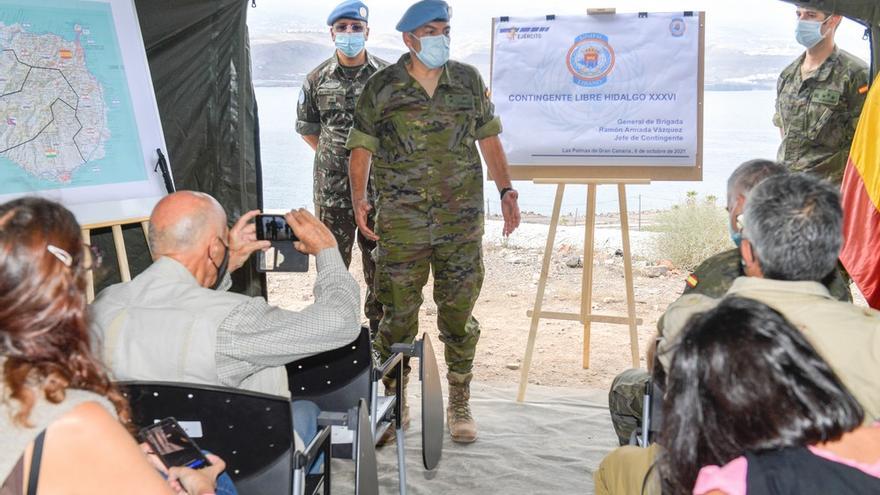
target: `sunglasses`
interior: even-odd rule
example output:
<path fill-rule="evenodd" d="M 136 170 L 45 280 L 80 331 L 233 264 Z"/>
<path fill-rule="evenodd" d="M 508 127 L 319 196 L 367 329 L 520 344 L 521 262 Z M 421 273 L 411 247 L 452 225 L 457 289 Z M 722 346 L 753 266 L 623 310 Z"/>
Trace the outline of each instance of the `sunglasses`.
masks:
<path fill-rule="evenodd" d="M 351 32 L 356 33 L 360 33 L 365 31 L 366 27 L 363 23 L 355 22 L 350 23 L 346 23 L 342 22 L 333 25 L 334 32 L 339 33 Z"/>

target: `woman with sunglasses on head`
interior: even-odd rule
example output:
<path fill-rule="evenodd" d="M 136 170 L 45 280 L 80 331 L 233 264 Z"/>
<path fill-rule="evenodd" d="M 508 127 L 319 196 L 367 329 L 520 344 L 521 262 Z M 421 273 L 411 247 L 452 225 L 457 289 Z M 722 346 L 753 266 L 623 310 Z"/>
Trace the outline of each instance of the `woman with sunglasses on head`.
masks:
<path fill-rule="evenodd" d="M 211 455 L 212 466 L 198 471 L 185 468 L 171 468 L 167 482 L 161 477 L 123 425 L 130 420 L 128 405 L 90 351 L 86 312 L 85 276 L 92 263 L 90 251 L 83 243 L 80 227 L 71 213 L 60 204 L 30 196 L 0 205 L 0 446 L 0 495 L 43 494 L 153 494 L 183 492 L 190 494 L 214 494 L 216 477 L 224 467 L 223 461 Z"/>
<path fill-rule="evenodd" d="M 664 494 L 732 495 L 795 494 L 802 495 L 839 493 L 856 494 L 880 494 L 880 424 L 864 424 L 864 411 L 826 363 L 800 333 L 776 311 L 758 301 L 731 297 L 712 310 L 693 317 L 674 351 L 664 403 L 660 443 L 665 447 L 658 463 Z"/>

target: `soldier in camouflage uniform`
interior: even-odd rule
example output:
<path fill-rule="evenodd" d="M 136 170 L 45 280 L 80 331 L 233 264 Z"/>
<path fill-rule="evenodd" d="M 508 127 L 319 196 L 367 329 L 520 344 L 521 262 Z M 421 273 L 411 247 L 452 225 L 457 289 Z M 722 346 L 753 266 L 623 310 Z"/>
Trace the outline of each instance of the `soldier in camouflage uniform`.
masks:
<path fill-rule="evenodd" d="M 713 298 L 721 298 L 726 294 L 735 279 L 745 275 L 742 264 L 742 256 L 738 247 L 715 255 L 702 262 L 686 279 L 685 288 L 682 295 L 697 293 Z M 852 302 L 852 295 L 843 273 L 839 268 L 830 274 L 823 282 L 832 296 L 841 301 Z"/>
<path fill-rule="evenodd" d="M 376 243 L 362 235 L 357 229 L 352 208 L 348 174 L 348 151 L 344 145 L 352 124 L 356 102 L 369 78 L 388 63 L 367 53 L 363 46 L 370 32 L 367 26 L 368 12 L 366 5 L 359 1 L 347 0 L 338 5 L 331 13 L 327 22 L 331 27 L 331 35 L 337 47 L 334 55 L 310 72 L 303 83 L 297 108 L 296 130 L 315 151 L 314 168 L 314 199 L 317 215 L 335 236 L 346 267 L 350 266 L 353 244 L 356 237 L 361 253 L 367 290 L 364 309 L 372 330 L 376 331 L 382 315 L 382 306 L 375 298 L 374 283 L 375 265 L 371 255 Z"/>
<path fill-rule="evenodd" d="M 865 99 L 868 81 L 868 67 L 863 61 L 834 45 L 834 35 L 842 17 L 808 8 L 797 8 L 798 21 L 797 40 L 808 49 L 781 73 L 777 85 L 776 112 L 773 119 L 774 125 L 780 128 L 782 139 L 777 159 L 794 171 L 811 172 L 836 184 L 840 184 L 847 161 L 852 140 Z"/>
<path fill-rule="evenodd" d="M 745 275 L 742 265 L 742 258 L 739 248 L 742 227 L 740 219 L 744 208 L 747 193 L 765 178 L 786 173 L 786 168 L 775 162 L 764 160 L 751 160 L 740 165 L 729 177 L 727 195 L 731 239 L 737 247 L 717 254 L 704 261 L 687 277 L 683 294 L 700 294 L 713 298 L 720 298 L 725 295 L 735 279 Z M 651 380 L 651 373 L 641 369 L 629 369 L 615 377 L 609 393 L 609 407 L 614 427 L 622 446 L 627 443 L 633 430 L 641 425 L 645 384 Z M 851 302 L 852 298 L 848 285 L 839 269 L 828 275 L 824 282 L 832 296 L 842 301 Z M 658 331 L 662 334 L 662 316 L 658 321 Z M 655 377 L 660 382 L 666 381 Z"/>
<path fill-rule="evenodd" d="M 498 135 L 502 128 L 479 72 L 471 66 L 448 60 L 449 6 L 442 0 L 422 0 L 409 8 L 397 26 L 410 52 L 402 56 L 397 63 L 377 72 L 368 82 L 358 103 L 347 146 L 352 151 L 350 169 L 355 216 L 360 229 L 367 234 L 366 215 L 372 208 L 366 196 L 366 180 L 372 164 L 372 178 L 377 193 L 375 231 L 368 234 L 378 240 L 376 286 L 384 311 L 375 345 L 383 358 L 389 356 L 392 343 L 412 342 L 418 331 L 418 320 L 423 288 L 433 270 L 437 321 L 445 351 L 450 388 L 447 421 L 453 441 L 470 443 L 476 439 L 476 426 L 469 407 L 469 387 L 480 327 L 472 312 L 482 285 L 483 175 L 477 143 L 501 194 L 506 236 L 519 225 L 516 190 L 512 190 L 506 160 Z"/>

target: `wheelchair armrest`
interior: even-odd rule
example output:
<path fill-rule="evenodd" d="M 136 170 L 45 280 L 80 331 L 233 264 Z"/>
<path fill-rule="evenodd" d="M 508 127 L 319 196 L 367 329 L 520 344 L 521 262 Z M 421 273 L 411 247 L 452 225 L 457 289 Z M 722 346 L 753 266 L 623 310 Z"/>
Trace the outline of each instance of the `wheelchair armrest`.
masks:
<path fill-rule="evenodd" d="M 396 399 L 394 403 L 394 417 L 396 420 L 399 428 L 402 428 L 403 401 L 399 399 L 402 395 L 403 389 L 404 366 L 403 359 L 403 353 L 399 352 L 394 352 L 386 361 L 374 369 L 373 381 L 377 381 L 393 373 L 395 380 L 395 393 Z M 376 396 L 371 403 L 375 406 Z M 374 423 L 378 418 L 373 418 Z"/>
<path fill-rule="evenodd" d="M 304 469 L 311 465 L 314 461 L 323 451 L 327 450 L 331 437 L 331 424 L 319 429 L 316 435 L 308 445 L 303 452 L 295 451 L 293 458 L 293 465 L 294 469 Z"/>
<path fill-rule="evenodd" d="M 398 366 L 402 367 L 403 363 L 403 354 L 399 352 L 394 352 L 386 361 L 382 363 L 374 370 L 376 379 L 380 379 L 386 376 L 393 370 Z"/>
<path fill-rule="evenodd" d="M 423 356 L 424 346 L 424 338 L 414 341 L 413 343 L 409 344 L 402 343 L 392 344 L 391 349 L 393 356 L 399 354 L 408 357 L 416 357 L 421 360 Z M 421 366 L 420 371 L 419 379 L 423 380 Z"/>

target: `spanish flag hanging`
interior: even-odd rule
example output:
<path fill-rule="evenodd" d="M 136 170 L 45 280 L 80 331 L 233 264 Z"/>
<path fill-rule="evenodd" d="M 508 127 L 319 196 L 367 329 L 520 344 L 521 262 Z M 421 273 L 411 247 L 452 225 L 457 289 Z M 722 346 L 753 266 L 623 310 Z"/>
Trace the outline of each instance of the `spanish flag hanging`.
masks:
<path fill-rule="evenodd" d="M 842 184 L 842 203 L 844 214 L 844 245 L 841 253 L 840 260 L 872 308 L 880 309 L 880 77 L 877 77 L 869 92 L 860 117 Z"/>

